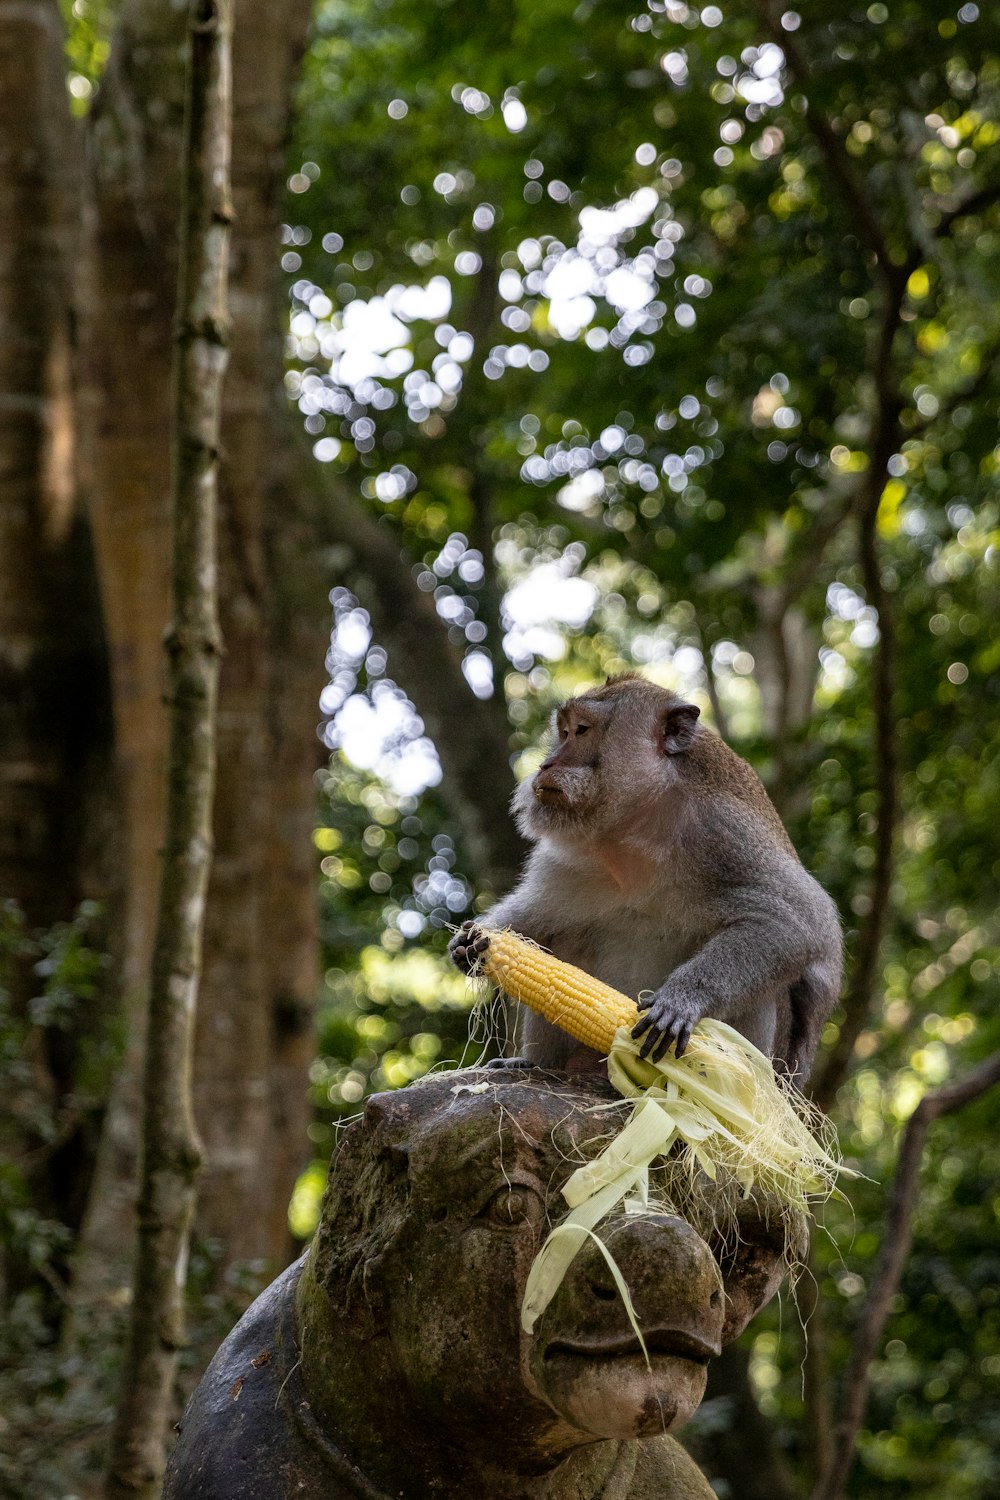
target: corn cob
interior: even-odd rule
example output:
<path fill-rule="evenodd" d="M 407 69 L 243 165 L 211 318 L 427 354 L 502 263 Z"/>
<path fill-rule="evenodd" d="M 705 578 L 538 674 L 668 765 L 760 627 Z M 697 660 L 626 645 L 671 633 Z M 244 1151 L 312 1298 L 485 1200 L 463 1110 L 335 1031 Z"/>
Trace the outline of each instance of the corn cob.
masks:
<path fill-rule="evenodd" d="M 531 1008 L 581 1042 L 603 1054 L 608 1053 L 619 1027 L 632 1027 L 640 1016 L 635 1001 L 576 967 L 557 959 L 536 945 L 510 931 L 483 930 L 482 934 L 490 940 L 479 961 L 479 969 L 508 995 Z"/>

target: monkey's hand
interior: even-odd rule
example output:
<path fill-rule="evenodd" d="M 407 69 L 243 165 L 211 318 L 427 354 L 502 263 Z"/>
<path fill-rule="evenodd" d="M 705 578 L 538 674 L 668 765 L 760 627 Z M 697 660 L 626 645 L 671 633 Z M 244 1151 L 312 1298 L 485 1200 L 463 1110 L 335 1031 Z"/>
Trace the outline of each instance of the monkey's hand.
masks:
<path fill-rule="evenodd" d="M 637 1001 L 638 1008 L 645 1013 L 634 1026 L 631 1033 L 634 1040 L 642 1040 L 640 1056 L 656 1063 L 673 1042 L 676 1057 L 680 1057 L 686 1049 L 693 1028 L 705 1013 L 703 1007 L 693 995 L 679 992 L 669 985 Z"/>
<path fill-rule="evenodd" d="M 465 921 L 449 942 L 448 951 L 453 962 L 460 971 L 467 975 L 472 973 L 481 957 L 489 947 L 489 939 L 474 921 Z"/>

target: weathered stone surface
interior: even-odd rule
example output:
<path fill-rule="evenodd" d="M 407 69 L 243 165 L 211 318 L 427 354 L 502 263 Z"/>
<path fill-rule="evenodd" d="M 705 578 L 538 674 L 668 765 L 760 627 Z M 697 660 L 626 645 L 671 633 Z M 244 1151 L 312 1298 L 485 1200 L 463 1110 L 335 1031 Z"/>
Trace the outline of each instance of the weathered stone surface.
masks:
<path fill-rule="evenodd" d="M 752 1203 L 742 1209 L 740 1249 L 706 1243 L 688 1223 L 667 1214 L 612 1218 L 597 1231 L 624 1274 L 651 1358 L 644 1361 L 604 1257 L 596 1243 L 582 1249 L 532 1335 L 520 1329 L 520 1308 L 527 1272 L 548 1228 L 565 1210 L 559 1187 L 627 1112 L 592 1112 L 611 1096 L 565 1075 L 472 1070 L 439 1075 L 367 1103 L 363 1119 L 346 1130 L 333 1158 L 320 1228 L 310 1252 L 265 1291 L 222 1346 L 185 1412 L 163 1500 L 339 1500 L 401 1496 L 408 1500 L 598 1500 L 711 1500 L 707 1482 L 671 1434 L 692 1414 L 703 1394 L 708 1362 L 775 1290 L 783 1274 L 782 1235 Z"/>

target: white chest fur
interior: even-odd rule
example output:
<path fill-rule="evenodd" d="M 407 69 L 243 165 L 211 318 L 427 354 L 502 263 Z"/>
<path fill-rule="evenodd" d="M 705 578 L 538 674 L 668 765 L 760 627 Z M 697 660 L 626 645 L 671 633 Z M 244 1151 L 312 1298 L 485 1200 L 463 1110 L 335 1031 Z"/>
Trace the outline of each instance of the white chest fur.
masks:
<path fill-rule="evenodd" d="M 592 858 L 585 868 L 578 861 L 567 862 L 548 888 L 560 891 L 559 905 L 550 912 L 548 926 L 554 953 L 635 999 L 642 991 L 656 990 L 674 969 L 690 956 L 702 935 L 691 930 L 692 912 L 681 891 L 660 878 L 651 882 L 640 857 L 610 864 Z"/>

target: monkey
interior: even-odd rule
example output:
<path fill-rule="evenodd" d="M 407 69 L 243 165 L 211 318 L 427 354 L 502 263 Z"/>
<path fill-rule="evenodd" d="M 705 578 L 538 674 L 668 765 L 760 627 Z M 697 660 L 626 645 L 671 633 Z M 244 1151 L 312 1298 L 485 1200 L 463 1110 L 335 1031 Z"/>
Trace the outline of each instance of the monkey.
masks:
<path fill-rule="evenodd" d="M 477 920 L 487 927 L 510 928 L 635 999 L 642 1013 L 632 1032 L 643 1055 L 656 1060 L 671 1046 L 682 1056 L 696 1022 L 707 1016 L 727 1022 L 772 1059 L 776 1071 L 800 1087 L 810 1071 L 823 1028 L 840 995 L 842 931 L 834 902 L 802 865 L 774 806 L 754 770 L 699 719 L 699 707 L 633 673 L 624 673 L 566 702 L 553 716 L 551 750 L 537 772 L 514 793 L 512 809 L 521 832 L 533 845 L 517 886 Z M 581 1072 L 599 1067 L 600 1058 L 534 1013 L 524 1010 L 520 1041 L 524 1056 L 509 1063 Z M 457 967 L 468 973 L 488 940 L 476 922 L 466 922 L 453 937 L 448 950 Z"/>

